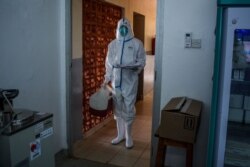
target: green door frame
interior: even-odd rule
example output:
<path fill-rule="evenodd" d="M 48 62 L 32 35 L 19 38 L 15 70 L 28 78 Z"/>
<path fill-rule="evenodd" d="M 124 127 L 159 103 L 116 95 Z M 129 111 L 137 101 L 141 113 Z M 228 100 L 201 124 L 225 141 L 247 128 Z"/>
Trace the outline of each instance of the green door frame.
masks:
<path fill-rule="evenodd" d="M 207 162 L 207 167 L 213 167 L 214 155 L 215 136 L 216 132 L 215 130 L 216 128 L 217 116 L 218 96 L 219 88 L 220 70 L 221 58 L 222 44 L 223 16 L 223 8 L 218 8 L 217 11 L 216 35 L 215 50 L 214 68 L 213 79 L 213 85 L 212 96 L 211 107 L 210 118 L 209 137 L 208 145 Z"/>
<path fill-rule="evenodd" d="M 206 166 L 209 167 L 213 167 L 214 159 L 214 150 L 216 133 L 217 111 L 218 103 L 219 91 L 220 71 L 221 60 L 223 32 L 224 27 L 223 26 L 223 14 L 225 9 L 231 7 L 249 7 L 250 5 L 250 0 L 218 0 L 217 3 L 217 14 L 216 31 L 215 52 L 214 66 L 213 83 L 212 97 L 211 104 L 210 120 L 209 135 L 208 146 L 207 161 Z"/>
<path fill-rule="evenodd" d="M 228 6 L 226 7 L 235 6 L 243 6 L 250 5 L 250 0 L 218 0 L 217 2 L 217 6 Z"/>

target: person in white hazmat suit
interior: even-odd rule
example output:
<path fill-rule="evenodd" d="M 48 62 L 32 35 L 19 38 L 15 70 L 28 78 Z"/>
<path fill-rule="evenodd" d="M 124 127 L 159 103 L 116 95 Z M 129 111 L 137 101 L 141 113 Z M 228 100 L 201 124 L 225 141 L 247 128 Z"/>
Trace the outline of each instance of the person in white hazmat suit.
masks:
<path fill-rule="evenodd" d="M 126 19 L 121 19 L 118 23 L 116 33 L 116 39 L 110 42 L 108 46 L 108 51 L 105 64 L 106 70 L 105 79 L 103 84 L 104 86 L 111 81 L 112 87 L 114 88 L 115 94 L 113 95 L 114 109 L 114 117 L 116 121 L 117 127 L 117 137 L 110 142 L 115 145 L 126 139 L 125 145 L 128 149 L 133 147 L 133 142 L 131 134 L 132 124 L 134 120 L 136 112 L 135 108 L 135 104 L 137 95 L 138 83 L 138 76 L 144 67 L 146 58 L 144 48 L 142 42 L 134 37 L 129 21 Z"/>

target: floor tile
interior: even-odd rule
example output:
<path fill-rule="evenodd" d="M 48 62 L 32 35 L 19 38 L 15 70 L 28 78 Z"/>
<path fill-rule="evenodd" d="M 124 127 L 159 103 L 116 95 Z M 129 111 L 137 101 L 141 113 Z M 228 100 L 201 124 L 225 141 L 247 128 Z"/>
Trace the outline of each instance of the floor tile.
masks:
<path fill-rule="evenodd" d="M 140 158 L 146 159 L 150 160 L 150 156 L 151 154 L 150 150 L 152 149 L 148 148 L 146 149 L 145 149 L 141 157 Z"/>
<path fill-rule="evenodd" d="M 110 161 L 115 155 L 116 157 L 116 155 L 118 151 L 113 150 L 111 151 L 107 151 L 101 150 L 103 151 L 97 151 L 95 150 L 89 154 L 86 158 L 87 159 L 99 162 L 106 163 Z"/>
<path fill-rule="evenodd" d="M 133 149 L 122 151 L 117 153 L 119 154 L 116 155 L 125 156 L 138 158 L 142 155 L 143 151 L 144 150 L 136 149 L 133 148 Z"/>
<path fill-rule="evenodd" d="M 98 162 L 105 164 L 110 164 L 120 166 L 128 167 L 132 166 L 141 167 L 139 166 L 145 167 L 149 166 L 150 160 L 151 128 L 152 122 L 152 101 L 153 91 L 145 96 L 144 101 L 136 103 L 137 112 L 137 116 L 132 127 L 132 135 L 134 142 L 134 147 L 131 149 L 126 149 L 125 144 L 125 140 L 117 145 L 111 145 L 111 140 L 116 137 L 117 133 L 115 120 L 112 120 L 100 129 L 93 134 L 87 137 L 82 140 L 77 141 L 74 145 L 74 153 L 75 157 Z"/>
<path fill-rule="evenodd" d="M 116 166 L 130 167 L 134 166 L 134 165 L 136 162 L 138 158 L 137 157 L 133 157 L 124 155 L 116 155 L 109 163 L 109 164 L 118 165 Z"/>
<path fill-rule="evenodd" d="M 150 160 L 148 159 L 144 159 L 143 158 L 139 159 L 135 164 L 134 167 L 150 167 Z"/>

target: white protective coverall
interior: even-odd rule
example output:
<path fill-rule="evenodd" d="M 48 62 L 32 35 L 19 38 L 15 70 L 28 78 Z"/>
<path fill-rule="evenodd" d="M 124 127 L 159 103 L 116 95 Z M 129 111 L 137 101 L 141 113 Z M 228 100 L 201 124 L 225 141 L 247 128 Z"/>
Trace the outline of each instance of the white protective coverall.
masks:
<path fill-rule="evenodd" d="M 125 136 L 126 140 L 126 148 L 133 148 L 133 141 L 131 135 L 131 130 L 133 121 L 135 117 L 135 104 L 137 95 L 138 83 L 138 74 L 141 72 L 145 65 L 145 51 L 142 42 L 134 37 L 129 21 L 126 19 L 121 19 L 118 23 L 116 33 L 116 39 L 110 42 L 108 46 L 108 51 L 106 59 L 106 71 L 104 84 L 107 84 L 110 80 L 116 93 L 113 97 L 114 105 L 114 116 L 116 120 L 117 124 L 117 128 L 118 134 L 116 138 L 110 143 L 117 144 L 121 142 Z M 123 34 L 119 31 L 122 26 L 127 28 L 127 33 Z"/>

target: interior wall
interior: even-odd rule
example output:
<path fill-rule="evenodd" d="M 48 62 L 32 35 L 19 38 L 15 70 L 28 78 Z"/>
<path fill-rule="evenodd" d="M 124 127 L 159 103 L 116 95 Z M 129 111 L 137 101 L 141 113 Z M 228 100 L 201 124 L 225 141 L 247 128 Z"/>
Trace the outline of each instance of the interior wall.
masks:
<path fill-rule="evenodd" d="M 152 52 L 152 38 L 154 38 L 156 33 L 156 0 L 143 0 L 143 2 L 140 0 L 130 0 L 130 12 L 132 15 L 133 16 L 133 12 L 136 12 L 145 16 L 145 37 L 144 46 L 147 53 Z M 133 17 L 131 17 L 131 21 L 133 24 Z"/>
<path fill-rule="evenodd" d="M 136 12 L 145 15 L 145 38 L 144 45 L 145 49 L 148 53 L 152 51 L 152 38 L 155 37 L 156 29 L 156 0 L 118 0 L 120 1 L 114 0 L 105 0 L 105 1 L 116 5 L 124 8 L 125 10 L 125 17 L 129 19 L 132 27 L 133 27 L 133 12 Z M 72 23 L 73 21 L 73 36 L 72 40 L 73 44 L 73 58 L 80 58 L 82 55 L 82 39 L 81 41 L 82 35 L 82 4 L 82 0 L 76 0 L 72 1 L 73 8 L 72 13 L 73 11 Z"/>
<path fill-rule="evenodd" d="M 18 1 L 0 0 L 0 25 L 1 29 L 0 34 L 0 88 L 6 89 L 9 88 L 14 88 L 19 89 L 20 93 L 18 97 L 14 101 L 14 107 L 19 108 L 25 108 L 36 111 L 53 113 L 54 127 L 54 151 L 57 152 L 63 148 L 67 148 L 66 123 L 66 71 L 65 48 L 65 0 L 46 0 L 40 1 L 28 0 Z"/>
<path fill-rule="evenodd" d="M 129 3 L 130 5 L 130 0 L 118 0 L 120 1 L 114 0 L 105 0 L 105 1 L 110 3 L 121 7 L 125 9 L 125 14 L 124 12 L 125 17 L 129 19 L 129 21 L 132 17 L 132 14 L 130 12 L 130 7 Z"/>
<path fill-rule="evenodd" d="M 194 146 L 194 166 L 200 167 L 201 166 L 206 166 L 206 144 L 208 140 L 210 104 L 212 88 L 213 65 L 214 55 L 215 35 L 214 33 L 216 21 L 216 0 L 209 1 L 203 0 L 194 0 L 187 3 L 183 0 L 180 1 L 170 0 L 164 2 L 164 21 L 156 23 L 165 28 L 163 29 L 164 33 L 158 38 L 163 38 L 162 51 L 157 51 L 157 53 L 161 53 L 162 58 L 161 67 L 162 65 L 161 100 L 161 107 L 162 109 L 172 97 L 179 96 L 185 96 L 200 100 L 204 103 L 201 117 L 201 122 L 196 142 Z M 199 49 L 188 49 L 184 48 L 184 37 L 186 32 L 192 32 L 193 38 L 202 40 L 202 47 Z M 185 154 L 181 154 L 175 155 L 175 161 L 168 165 L 178 166 L 180 159 L 185 159 Z"/>
<path fill-rule="evenodd" d="M 145 37 L 144 46 L 147 53 L 148 51 L 148 53 L 152 51 L 152 38 L 155 37 L 156 31 L 156 0 L 123 0 L 119 1 L 115 0 L 105 0 L 108 2 L 115 4 L 124 8 L 125 10 L 125 17 L 127 17 L 130 21 L 132 28 L 133 26 L 133 12 L 136 12 L 145 16 Z"/>
<path fill-rule="evenodd" d="M 82 0 L 72 0 L 72 59 L 71 64 L 72 62 L 71 77 L 71 125 L 72 141 L 73 143 L 78 140 L 82 138 L 82 102 L 83 96 L 82 92 L 83 88 L 82 81 Z"/>
<path fill-rule="evenodd" d="M 72 34 L 72 57 L 73 59 L 82 58 L 82 0 L 72 0 Z"/>

